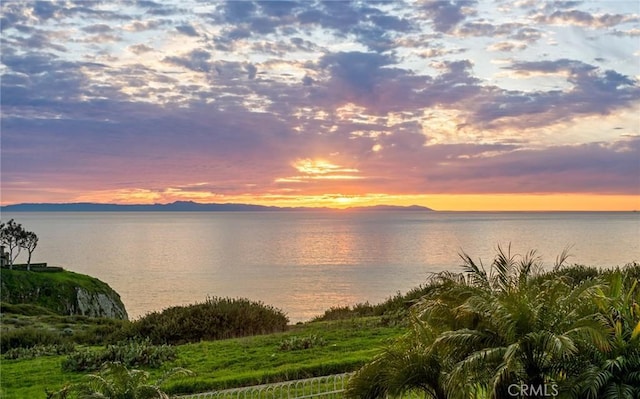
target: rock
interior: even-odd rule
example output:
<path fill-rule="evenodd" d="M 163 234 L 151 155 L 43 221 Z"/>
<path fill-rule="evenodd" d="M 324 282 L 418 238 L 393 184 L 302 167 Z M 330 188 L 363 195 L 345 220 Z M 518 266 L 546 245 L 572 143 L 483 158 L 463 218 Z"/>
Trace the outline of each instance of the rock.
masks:
<path fill-rule="evenodd" d="M 120 301 L 115 301 L 104 293 L 95 292 L 91 293 L 86 290 L 81 288 L 76 288 L 76 299 L 77 309 L 80 314 L 92 317 L 104 317 L 120 319 L 127 319 L 128 316 L 124 307 Z"/>

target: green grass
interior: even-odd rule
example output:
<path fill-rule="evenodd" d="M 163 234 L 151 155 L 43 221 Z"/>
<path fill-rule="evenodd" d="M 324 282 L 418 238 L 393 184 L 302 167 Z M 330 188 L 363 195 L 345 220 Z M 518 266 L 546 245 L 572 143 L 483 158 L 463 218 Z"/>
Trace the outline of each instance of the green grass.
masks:
<path fill-rule="evenodd" d="M 89 290 L 106 290 L 109 285 L 95 278 L 83 274 L 66 271 L 47 273 L 19 270 L 11 270 L 3 268 L 0 270 L 3 281 L 7 285 L 11 283 L 15 286 L 20 287 L 34 287 L 39 288 L 43 287 L 47 288 L 54 285 L 71 285 L 74 287 L 80 287 Z M 10 293 L 3 293 L 3 298 L 5 294 L 9 297 Z"/>
<path fill-rule="evenodd" d="M 169 362 L 160 370 L 149 370 L 154 377 L 159 377 L 165 368 L 184 367 L 197 373 L 194 377 L 184 377 L 168 382 L 166 388 L 169 393 L 187 393 L 258 384 L 352 371 L 369 360 L 392 339 L 405 332 L 404 328 L 383 326 L 377 317 L 327 322 L 316 322 L 293 326 L 287 332 L 267 335 L 189 344 L 178 346 L 178 357 L 175 361 Z M 6 399 L 45 398 L 44 388 L 52 390 L 62 388 L 66 382 L 80 382 L 87 373 L 77 373 L 63 372 L 60 365 L 65 356 L 49 356 L 28 360 L 1 360 L 1 397 Z M 292 337 L 305 337 L 315 335 L 322 338 L 326 344 L 302 350 L 284 351 L 280 349 L 281 342 Z"/>
<path fill-rule="evenodd" d="M 4 399 L 12 399 L 45 398 L 45 388 L 53 389 L 62 387 L 68 382 L 80 382 L 82 379 L 82 375 L 78 373 L 66 373 L 61 370 L 61 362 L 64 356 L 48 356 L 29 360 L 23 360 L 15 361 L 2 359 L 0 366 L 0 397 Z"/>

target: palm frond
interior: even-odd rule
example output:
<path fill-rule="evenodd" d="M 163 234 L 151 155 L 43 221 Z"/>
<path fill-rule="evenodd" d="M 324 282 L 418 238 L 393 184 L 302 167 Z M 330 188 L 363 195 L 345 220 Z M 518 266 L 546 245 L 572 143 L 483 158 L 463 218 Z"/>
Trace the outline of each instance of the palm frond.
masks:
<path fill-rule="evenodd" d="M 570 250 L 573 248 L 574 244 L 573 244 L 566 246 L 563 250 L 556 258 L 553 268 L 554 271 L 557 271 L 564 266 L 565 263 L 569 257 L 574 256 L 570 254 Z"/>
<path fill-rule="evenodd" d="M 511 255 L 511 243 L 509 243 L 506 253 L 499 244 L 497 247 L 497 253 L 490 270 L 490 279 L 493 289 L 503 293 L 509 292 L 512 288 L 514 282 L 513 275 L 513 271 L 515 263 L 515 256 Z"/>
<path fill-rule="evenodd" d="M 640 320 L 639 320 L 632 332 L 631 337 L 632 340 L 636 340 L 636 339 L 640 338 Z"/>
<path fill-rule="evenodd" d="M 346 392 L 346 397 L 356 399 L 383 399 L 387 397 L 388 389 L 383 385 L 385 369 L 384 363 L 380 361 L 380 357 L 378 357 L 361 368 L 349 379 L 349 381 Z"/>
<path fill-rule="evenodd" d="M 462 268 L 464 273 L 470 281 L 469 282 L 473 285 L 477 287 L 488 288 L 491 286 L 487 273 L 481 260 L 479 260 L 479 264 L 476 264 L 470 256 L 463 251 L 458 254 L 463 261 Z"/>
<path fill-rule="evenodd" d="M 180 367 L 176 367 L 167 371 L 157 380 L 156 385 L 160 386 L 168 380 L 180 376 L 194 376 L 195 374 L 194 372 L 185 368 Z"/>
<path fill-rule="evenodd" d="M 531 250 L 523 256 L 518 265 L 518 272 L 517 283 L 521 288 L 525 286 L 531 277 L 539 274 L 542 268 L 541 259 L 536 250 Z"/>
<path fill-rule="evenodd" d="M 634 387 L 621 383 L 617 384 L 611 384 L 607 385 L 600 397 L 604 399 L 638 399 L 634 394 Z"/>
<path fill-rule="evenodd" d="M 522 375 L 526 374 L 519 359 L 520 346 L 517 344 L 511 344 L 506 349 L 503 355 L 502 362 L 495 371 L 491 381 L 491 391 L 494 395 L 502 389 L 503 387 L 522 379 Z"/>
<path fill-rule="evenodd" d="M 488 331 L 484 331 L 471 329 L 460 329 L 453 331 L 446 331 L 440 334 L 434 341 L 433 346 L 438 352 L 453 359 L 461 359 L 478 350 L 492 346 L 496 340 L 496 336 Z"/>

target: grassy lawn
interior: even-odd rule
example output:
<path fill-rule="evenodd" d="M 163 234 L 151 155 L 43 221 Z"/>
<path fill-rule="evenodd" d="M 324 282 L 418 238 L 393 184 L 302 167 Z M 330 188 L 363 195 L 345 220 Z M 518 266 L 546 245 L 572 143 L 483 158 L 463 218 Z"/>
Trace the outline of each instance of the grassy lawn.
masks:
<path fill-rule="evenodd" d="M 164 369 L 182 367 L 192 370 L 197 375 L 169 381 L 165 387 L 169 393 L 191 393 L 217 389 L 251 385 L 352 371 L 369 360 L 389 341 L 406 331 L 401 327 L 382 326 L 378 317 L 328 322 L 316 322 L 293 326 L 287 332 L 268 335 L 197 343 L 178 346 L 178 359 L 166 364 Z M 85 373 L 63 373 L 60 363 L 65 356 L 47 356 L 29 360 L 2 360 L 0 372 L 1 384 L 1 397 L 6 399 L 23 398 L 45 398 L 45 388 L 58 389 L 68 382 L 81 382 Z M 294 337 L 302 338 L 316 335 L 322 342 L 307 349 L 293 350 L 280 350 L 281 342 Z M 150 370 L 153 376 L 160 376 L 164 370 Z"/>
<path fill-rule="evenodd" d="M 64 356 L 46 356 L 29 360 L 8 360 L 2 359 L 0 365 L 0 397 L 4 399 L 10 399 L 45 398 L 45 388 L 52 390 L 62 388 L 66 382 L 78 382 L 82 380 L 82 375 L 78 373 L 66 373 L 61 370 L 61 362 Z"/>

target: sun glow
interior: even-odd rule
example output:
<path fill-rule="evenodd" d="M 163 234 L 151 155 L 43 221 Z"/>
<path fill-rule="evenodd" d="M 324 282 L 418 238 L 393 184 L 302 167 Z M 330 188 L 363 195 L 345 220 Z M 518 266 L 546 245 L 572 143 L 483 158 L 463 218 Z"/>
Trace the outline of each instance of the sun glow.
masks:
<path fill-rule="evenodd" d="M 342 173 L 357 173 L 358 169 L 344 168 L 338 165 L 333 164 L 327 161 L 322 159 L 317 159 L 315 160 L 307 158 L 305 159 L 299 159 L 294 162 L 293 165 L 299 172 L 312 175 L 322 175 L 339 172 Z"/>
<path fill-rule="evenodd" d="M 339 205 L 341 206 L 348 205 L 352 205 L 357 202 L 357 198 L 352 197 L 342 196 L 343 197 L 339 197 L 335 198 L 335 202 Z"/>
<path fill-rule="evenodd" d="M 350 180 L 361 179 L 364 177 L 357 175 L 359 169 L 345 167 L 332 163 L 323 159 L 314 159 L 306 158 L 297 160 L 291 164 L 301 175 L 297 175 L 277 178 L 273 181 L 276 183 L 299 183 L 308 182 L 316 180 Z"/>

